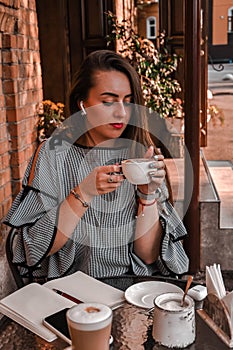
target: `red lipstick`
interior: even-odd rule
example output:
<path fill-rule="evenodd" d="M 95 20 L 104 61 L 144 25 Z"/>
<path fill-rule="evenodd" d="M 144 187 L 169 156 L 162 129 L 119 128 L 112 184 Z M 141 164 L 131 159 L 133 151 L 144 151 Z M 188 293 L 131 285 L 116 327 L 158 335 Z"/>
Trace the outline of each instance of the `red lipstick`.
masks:
<path fill-rule="evenodd" d="M 121 129 L 122 128 L 124 124 L 122 123 L 111 123 L 110 125 L 117 129 Z"/>

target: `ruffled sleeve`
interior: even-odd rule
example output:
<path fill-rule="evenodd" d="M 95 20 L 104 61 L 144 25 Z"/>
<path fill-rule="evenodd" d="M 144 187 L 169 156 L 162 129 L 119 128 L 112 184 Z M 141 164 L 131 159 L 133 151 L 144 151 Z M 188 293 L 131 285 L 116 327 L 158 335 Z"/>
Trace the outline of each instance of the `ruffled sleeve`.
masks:
<path fill-rule="evenodd" d="M 49 272 L 44 270 L 44 274 L 53 277 L 64 274 L 70 267 L 73 262 L 75 254 L 75 248 L 72 240 L 70 238 L 67 242 L 58 252 L 48 258 L 47 256 L 52 246 L 56 235 L 59 206 L 62 199 L 60 198 L 55 160 L 56 156 L 55 150 L 50 149 L 48 139 L 42 146 L 37 159 L 33 182 L 29 188 L 28 183 L 28 177 L 30 173 L 32 164 L 32 160 L 30 161 L 23 180 L 23 188 L 17 196 L 13 203 L 11 208 L 6 217 L 4 223 L 13 227 L 20 228 L 20 233 L 17 238 L 16 247 L 14 257 L 14 262 L 24 264 L 32 268 L 39 268 L 42 263 L 42 271 L 45 266 L 47 271 L 51 266 L 57 270 Z M 56 264 L 52 262 L 56 259 Z"/>
<path fill-rule="evenodd" d="M 189 268 L 189 260 L 185 252 L 182 241 L 187 234 L 186 230 L 181 219 L 175 209 L 168 200 L 168 190 L 164 182 L 161 187 L 162 194 L 158 202 L 158 208 L 160 221 L 163 229 L 163 234 L 160 249 L 160 256 L 152 265 L 146 265 L 133 251 L 132 244 L 130 248 L 130 256 L 133 273 L 137 275 L 150 275 L 159 273 L 163 275 L 181 275 L 186 273 Z"/>
<path fill-rule="evenodd" d="M 159 264 L 160 268 L 164 268 L 169 272 L 179 275 L 183 274 L 188 272 L 189 266 L 189 260 L 185 252 L 182 241 L 187 234 L 186 230 L 183 224 L 175 210 L 168 201 L 166 207 L 167 213 L 160 216 L 160 220 L 163 227 L 163 236 L 161 244 Z"/>
<path fill-rule="evenodd" d="M 182 221 L 180 217 L 175 209 L 167 199 L 168 195 L 166 187 L 164 183 L 161 189 L 162 189 L 162 195 L 158 204 L 159 215 L 161 224 L 163 228 L 163 235 L 161 243 L 160 252 L 160 256 L 157 265 L 163 274 L 170 274 L 181 275 L 187 272 L 189 268 L 189 260 L 185 252 L 183 245 L 183 240 L 186 236 L 187 232 Z"/>

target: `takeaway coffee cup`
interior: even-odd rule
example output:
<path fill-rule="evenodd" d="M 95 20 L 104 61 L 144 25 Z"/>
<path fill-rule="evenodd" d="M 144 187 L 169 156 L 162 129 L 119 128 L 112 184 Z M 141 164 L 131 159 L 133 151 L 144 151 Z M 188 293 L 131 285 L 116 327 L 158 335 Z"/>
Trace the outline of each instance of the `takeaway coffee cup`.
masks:
<path fill-rule="evenodd" d="M 98 303 L 83 303 L 72 307 L 68 310 L 66 315 L 70 334 L 72 342 L 72 350 L 109 350 L 109 341 L 111 332 L 112 318 L 112 310 L 108 306 Z"/>
<path fill-rule="evenodd" d="M 186 295 L 184 304 L 185 305 L 181 306 L 181 302 L 183 295 L 182 293 L 167 293 L 159 295 L 155 298 L 154 303 L 155 308 L 154 313 L 153 326 L 152 333 L 154 340 L 167 347 L 172 348 L 184 348 L 191 344 L 195 341 L 195 315 L 194 302 L 192 298 Z"/>
<path fill-rule="evenodd" d="M 151 178 L 149 174 L 149 173 L 152 169 L 148 166 L 155 161 L 152 161 L 154 160 L 143 158 L 134 158 L 136 159 L 131 159 L 123 160 L 121 163 L 122 167 L 122 171 L 127 180 L 133 184 L 138 185 L 143 184 L 147 184 L 151 182 Z"/>

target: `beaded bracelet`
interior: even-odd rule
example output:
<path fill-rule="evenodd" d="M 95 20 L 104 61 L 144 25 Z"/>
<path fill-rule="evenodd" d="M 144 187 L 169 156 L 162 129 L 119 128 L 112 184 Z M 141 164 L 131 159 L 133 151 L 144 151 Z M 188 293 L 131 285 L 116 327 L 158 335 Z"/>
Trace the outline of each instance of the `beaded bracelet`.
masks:
<path fill-rule="evenodd" d="M 83 200 L 79 194 L 74 190 L 71 190 L 70 193 L 78 200 L 82 203 L 83 207 L 89 207 L 89 203 Z"/>
<path fill-rule="evenodd" d="M 146 207 L 154 205 L 157 201 L 155 198 L 154 201 L 150 203 L 146 204 L 142 202 L 140 198 L 138 198 L 138 203 L 141 204 L 142 208 L 142 214 L 140 215 L 144 216 L 144 207 Z M 136 217 L 137 219 L 137 216 Z"/>

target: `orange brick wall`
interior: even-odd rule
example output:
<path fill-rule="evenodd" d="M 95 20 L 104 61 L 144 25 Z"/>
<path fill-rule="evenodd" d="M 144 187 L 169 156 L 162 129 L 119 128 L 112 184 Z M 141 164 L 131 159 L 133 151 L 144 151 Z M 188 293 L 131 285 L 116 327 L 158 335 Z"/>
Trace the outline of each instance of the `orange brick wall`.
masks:
<path fill-rule="evenodd" d="M 5 216 L 11 204 L 12 200 L 19 191 L 21 187 L 22 178 L 29 160 L 36 145 L 36 106 L 42 99 L 42 84 L 38 32 L 36 8 L 36 0 L 6 0 L 0 2 L 0 101 L 0 220 Z M 1 233 L 5 229 L 4 225 L 1 225 Z"/>

